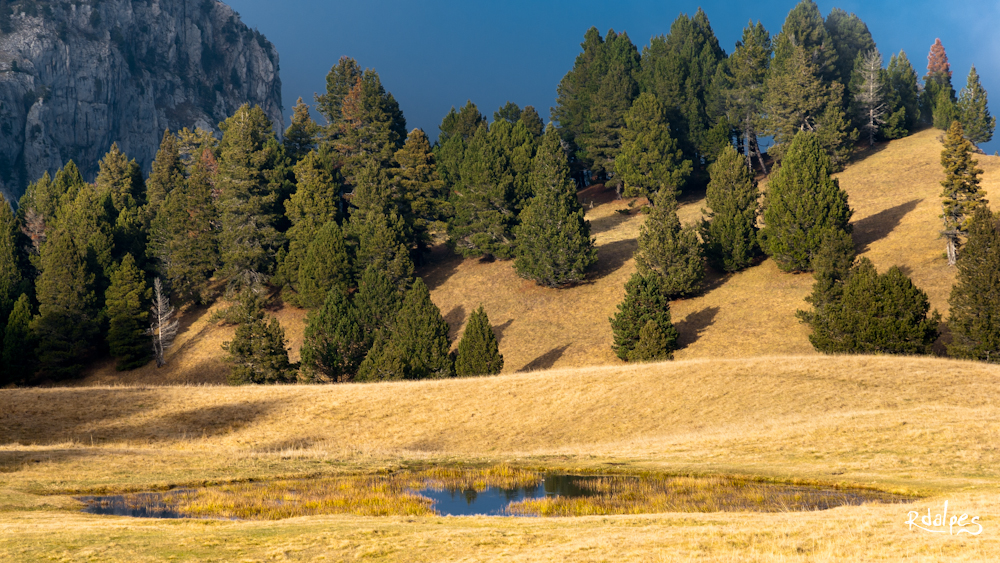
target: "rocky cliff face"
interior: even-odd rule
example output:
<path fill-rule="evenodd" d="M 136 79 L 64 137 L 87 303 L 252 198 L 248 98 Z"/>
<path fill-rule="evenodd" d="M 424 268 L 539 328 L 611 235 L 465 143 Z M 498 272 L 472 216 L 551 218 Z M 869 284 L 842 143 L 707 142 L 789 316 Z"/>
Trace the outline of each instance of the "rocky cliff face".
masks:
<path fill-rule="evenodd" d="M 260 34 L 244 26 L 235 10 L 215 0 L 0 0 L 0 13 L 6 5 L 12 15 L 0 14 L 0 191 L 15 203 L 28 183 L 74 159 L 89 181 L 96 175 L 98 162 L 114 142 L 148 172 L 164 130 L 195 126 L 212 130 L 243 103 L 258 104 L 271 119 L 277 131 L 283 130 L 277 49 Z"/>

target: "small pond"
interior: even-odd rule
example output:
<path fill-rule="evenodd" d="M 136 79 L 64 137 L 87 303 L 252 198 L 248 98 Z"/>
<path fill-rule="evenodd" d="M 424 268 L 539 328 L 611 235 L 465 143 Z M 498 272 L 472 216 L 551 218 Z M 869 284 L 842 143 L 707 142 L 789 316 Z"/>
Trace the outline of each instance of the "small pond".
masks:
<path fill-rule="evenodd" d="M 502 466 L 485 469 L 434 469 L 419 471 L 403 471 L 382 475 L 364 475 L 232 484 L 201 488 L 118 495 L 77 497 L 86 504 L 85 513 L 152 518 L 207 518 L 268 520 L 322 514 L 350 514 L 362 516 L 457 516 L 480 515 L 505 516 L 564 516 L 732 511 L 773 512 L 822 510 L 851 504 L 911 502 L 915 498 L 864 489 L 787 485 L 724 477 L 690 477 L 663 475 L 578 475 L 534 472 Z"/>

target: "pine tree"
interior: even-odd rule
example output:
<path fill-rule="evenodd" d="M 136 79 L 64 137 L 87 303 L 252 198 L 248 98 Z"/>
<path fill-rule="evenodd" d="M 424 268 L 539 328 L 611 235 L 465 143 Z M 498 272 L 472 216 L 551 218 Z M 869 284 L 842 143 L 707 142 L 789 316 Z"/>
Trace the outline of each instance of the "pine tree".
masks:
<path fill-rule="evenodd" d="M 402 306 L 403 295 L 397 285 L 388 276 L 385 271 L 370 265 L 361 276 L 353 302 L 357 310 L 358 319 L 366 336 L 366 341 L 370 346 L 377 332 L 389 333 L 394 325 L 396 317 Z"/>
<path fill-rule="evenodd" d="M 154 278 L 151 312 L 151 323 L 148 333 L 152 338 L 154 355 L 157 362 L 157 368 L 166 365 L 165 352 L 173 345 L 173 341 L 179 327 L 179 322 L 174 317 L 175 310 L 170 304 L 168 296 L 162 285 L 160 278 Z"/>
<path fill-rule="evenodd" d="M 861 125 L 861 131 L 867 135 L 869 142 L 869 146 L 874 146 L 875 140 L 886 120 L 887 107 L 881 55 L 874 49 L 865 53 L 859 54 L 854 64 L 854 75 L 851 82 L 855 115 Z"/>
<path fill-rule="evenodd" d="M 524 126 L 536 139 L 542 136 L 545 132 L 545 125 L 534 106 L 527 105 L 522 111 L 519 120 Z"/>
<path fill-rule="evenodd" d="M 450 216 L 446 187 L 437 174 L 437 167 L 429 141 L 422 130 L 414 129 L 409 135 L 402 149 L 396 152 L 394 158 L 399 167 L 395 171 L 395 183 L 399 189 L 398 199 L 402 209 L 402 216 L 416 246 L 421 250 L 427 247 L 431 240 L 433 231 L 444 229 L 443 220 Z"/>
<path fill-rule="evenodd" d="M 669 300 L 663 289 L 662 277 L 658 275 L 644 275 L 636 272 L 625 285 L 626 294 L 624 299 L 618 306 L 618 312 L 610 320 L 614 336 L 613 350 L 620 359 L 628 361 L 639 343 L 643 329 L 652 321 L 660 334 L 656 335 L 653 329 L 649 329 L 644 347 L 646 351 L 640 351 L 639 355 L 646 356 L 651 344 L 661 336 L 666 342 L 664 359 L 672 359 L 673 353 L 678 347 L 679 334 L 671 321 Z"/>
<path fill-rule="evenodd" d="M 299 97 L 293 111 L 291 123 L 285 132 L 284 139 L 285 154 L 293 163 L 297 163 L 315 148 L 320 128 L 312 119 L 309 112 L 311 108 Z"/>
<path fill-rule="evenodd" d="M 725 75 L 724 86 L 720 95 L 723 99 L 729 121 L 740 131 L 744 153 L 748 169 L 752 169 L 752 159 L 756 156 L 760 171 L 766 175 L 767 171 L 758 143 L 758 135 L 764 127 L 762 115 L 766 78 L 773 50 L 770 35 L 760 22 L 755 25 L 750 22 L 744 29 L 742 38 L 736 45 L 736 49 L 722 68 Z"/>
<path fill-rule="evenodd" d="M 279 251 L 278 262 L 278 272 L 274 281 L 297 292 L 300 288 L 299 271 L 311 243 L 319 229 L 329 222 L 340 220 L 342 179 L 330 155 L 325 152 L 311 151 L 297 163 L 294 169 L 297 185 L 296 191 L 285 203 L 285 215 L 291 225 L 286 234 L 288 241 L 288 249 Z"/>
<path fill-rule="evenodd" d="M 111 272 L 110 285 L 106 294 L 106 305 L 110 326 L 107 337 L 111 355 L 117 359 L 116 370 L 121 371 L 128 371 L 145 365 L 151 357 L 147 329 L 149 318 L 147 306 L 151 293 L 141 272 L 130 254 L 126 254 L 119 266 Z"/>
<path fill-rule="evenodd" d="M 299 287 L 298 303 L 308 309 L 317 309 L 323 305 L 329 293 L 334 287 L 345 293 L 353 284 L 353 271 L 342 231 L 336 221 L 330 221 L 319 229 L 309 246 L 298 273 Z"/>
<path fill-rule="evenodd" d="M 815 328 L 828 314 L 830 309 L 839 303 L 843 293 L 843 286 L 848 277 L 856 255 L 853 239 L 850 234 L 843 231 L 830 230 L 826 235 L 812 263 L 815 281 L 812 292 L 805 300 L 813 306 L 811 311 L 798 310 L 796 316 L 803 322 L 811 325 Z"/>
<path fill-rule="evenodd" d="M 882 133 L 888 139 L 902 138 L 914 131 L 918 124 L 921 116 L 919 104 L 919 91 L 916 72 L 905 54 L 902 50 L 898 55 L 892 55 L 887 70 L 887 79 L 889 94 L 888 118 Z"/>
<path fill-rule="evenodd" d="M 663 107 L 653 94 L 643 92 L 635 101 L 625 116 L 625 127 L 621 133 L 621 150 L 614 162 L 615 171 L 624 184 L 625 196 L 650 198 L 663 189 L 679 194 L 692 170 L 692 162 L 684 159 L 676 141 L 671 137 L 670 130 Z"/>
<path fill-rule="evenodd" d="M 495 121 L 506 120 L 512 125 L 518 122 L 521 116 L 522 110 L 518 105 L 508 100 L 505 105 L 500 107 L 493 115 Z"/>
<path fill-rule="evenodd" d="M 597 262 L 597 254 L 583 210 L 577 199 L 575 184 L 569 179 L 569 169 L 558 132 L 550 128 L 543 138 L 542 145 L 535 158 L 533 179 L 535 196 L 520 217 L 521 223 L 516 229 L 517 255 L 514 265 L 518 275 L 549 287 L 561 287 L 583 281 L 588 268 Z"/>
<path fill-rule="evenodd" d="M 362 69 L 353 58 L 342 56 L 337 64 L 332 67 L 326 78 L 326 94 L 316 96 L 317 109 L 327 120 L 327 136 L 337 136 L 339 127 L 342 121 L 342 107 L 344 99 L 362 75 Z"/>
<path fill-rule="evenodd" d="M 760 232 L 761 248 L 785 271 L 810 271 L 813 258 L 830 231 L 851 232 L 850 221 L 852 211 L 848 205 L 847 194 L 841 189 L 837 180 L 831 177 L 832 164 L 815 133 L 801 132 L 793 140 L 779 169 L 770 183 L 765 198 L 763 218 L 765 226 Z"/>
<path fill-rule="evenodd" d="M 603 78 L 600 87 L 596 93 L 591 111 L 588 129 L 576 139 L 588 159 L 592 162 L 591 171 L 599 178 L 609 178 L 614 171 L 614 164 L 621 147 L 621 133 L 625 126 L 625 115 L 638 93 L 638 86 L 629 68 L 624 62 L 614 61 Z"/>
<path fill-rule="evenodd" d="M 99 325 L 97 321 L 97 301 L 93 290 L 94 276 L 87 268 L 71 235 L 63 229 L 54 230 L 42 248 L 40 264 L 41 271 L 36 283 L 36 293 L 39 304 L 39 316 L 33 320 L 31 330 L 36 336 L 38 343 L 38 356 L 42 372 L 51 378 L 62 379 L 76 376 L 83 367 L 83 362 L 91 352 L 99 336 Z"/>
<path fill-rule="evenodd" d="M 254 298 L 245 296 L 241 300 L 241 316 L 240 323 L 232 340 L 223 343 L 222 348 L 228 353 L 226 361 L 232 365 L 228 380 L 231 385 L 293 383 L 296 376 L 296 368 L 289 361 L 284 331 L 276 318 L 271 318 L 269 323 L 266 315 Z"/>
<path fill-rule="evenodd" d="M 966 235 L 969 223 L 976 208 L 985 204 L 984 195 L 980 187 L 980 177 L 983 173 L 982 169 L 977 168 L 978 161 L 972 159 L 973 144 L 964 138 L 964 131 L 960 122 L 954 121 L 946 135 L 941 160 L 947 178 L 942 182 L 943 214 L 944 228 L 942 235 L 947 239 L 947 252 L 949 265 L 955 265 L 961 238 Z"/>
<path fill-rule="evenodd" d="M 342 116 L 333 146 L 343 159 L 343 173 L 347 184 L 353 186 L 356 174 L 373 158 L 383 168 L 390 168 L 393 156 L 402 146 L 407 134 L 406 121 L 394 97 L 383 88 L 378 73 L 369 69 L 364 72 L 343 99 L 341 108 Z"/>
<path fill-rule="evenodd" d="M 760 192 L 751 170 L 733 147 L 728 146 L 710 168 L 711 177 L 706 196 L 706 203 L 711 210 L 702 226 L 702 237 L 705 242 L 705 253 L 709 261 L 715 268 L 727 272 L 734 272 L 749 267 L 755 258 L 761 254 L 757 233 L 758 200 Z"/>
<path fill-rule="evenodd" d="M 7 319 L 3 342 L 2 367 L 0 371 L 0 386 L 29 380 L 33 374 L 35 363 L 35 344 L 30 326 L 32 318 L 30 300 L 26 294 L 21 294 Z"/>
<path fill-rule="evenodd" d="M 466 142 L 470 141 L 479 128 L 486 125 L 486 119 L 471 100 L 468 100 L 466 105 L 457 112 L 453 106 L 448 114 L 444 117 L 439 127 L 440 132 L 438 140 L 439 145 L 443 146 L 452 138 L 459 137 Z"/>
<path fill-rule="evenodd" d="M 441 378 L 453 377 L 454 373 L 454 361 L 449 353 L 450 345 L 448 340 L 449 328 L 440 311 L 431 301 L 429 291 L 422 279 L 418 277 L 406 295 L 389 337 L 375 343 L 360 367 L 358 377 L 362 381 Z"/>
<path fill-rule="evenodd" d="M 1000 217 L 994 214 L 984 205 L 976 208 L 969 226 L 967 242 L 957 263 L 958 269 L 957 281 L 951 292 L 948 324 L 953 338 L 948 348 L 950 356 L 989 362 L 1000 362 Z"/>
<path fill-rule="evenodd" d="M 503 356 L 499 352 L 497 341 L 484 308 L 480 305 L 479 309 L 472 313 L 459 343 L 455 363 L 455 373 L 460 377 L 491 375 L 499 374 L 504 364 Z"/>
<path fill-rule="evenodd" d="M 668 190 L 662 190 L 655 198 L 655 204 L 640 230 L 636 262 L 639 272 L 645 276 L 656 274 L 662 278 L 661 290 L 668 297 L 688 296 L 700 292 L 705 275 L 705 260 L 696 229 L 691 226 L 683 228 L 676 214 L 677 205 L 673 194 Z"/>
<path fill-rule="evenodd" d="M 222 124 L 223 134 L 219 172 L 216 187 L 220 193 L 217 203 L 220 215 L 219 241 L 222 276 L 228 279 L 232 288 L 253 287 L 265 282 L 274 269 L 274 258 L 283 238 L 276 228 L 282 179 L 276 169 L 283 156 L 283 149 L 274 136 L 269 119 L 259 107 L 243 106 Z"/>
<path fill-rule="evenodd" d="M 921 95 L 921 114 L 928 123 L 932 123 L 936 128 L 943 129 L 949 128 L 954 117 L 955 92 L 951 81 L 952 73 L 946 52 L 940 39 L 936 39 L 930 50 L 928 57 L 928 71 L 924 78 L 924 89 Z"/>
<path fill-rule="evenodd" d="M 842 106 L 843 86 L 838 82 L 824 82 L 823 64 L 811 56 L 825 52 L 820 46 L 813 50 L 793 42 L 792 37 L 783 31 L 775 41 L 775 56 L 767 77 L 763 112 L 767 115 L 765 132 L 773 136 L 778 146 L 769 151 L 782 158 L 798 131 L 816 132 L 834 165 L 842 165 L 846 160 L 855 136 L 849 129 Z"/>
<path fill-rule="evenodd" d="M 412 275 L 414 266 L 409 255 L 408 241 L 410 237 L 405 224 L 399 214 L 398 208 L 387 173 L 375 160 L 371 160 L 358 174 L 355 194 L 351 201 L 353 209 L 347 231 L 356 244 L 353 265 L 356 271 L 362 271 L 370 265 L 383 269 L 402 288 Z"/>
<path fill-rule="evenodd" d="M 127 254 L 133 254 L 141 268 L 145 267 L 146 248 L 148 232 L 147 223 L 148 219 L 145 208 L 146 190 L 141 168 L 134 159 L 129 160 L 127 156 L 119 150 L 117 144 L 113 144 L 110 150 L 99 163 L 99 171 L 95 184 L 98 193 L 105 194 L 110 198 L 113 208 L 109 218 L 112 224 L 113 247 L 112 254 L 114 260 L 119 261 Z"/>
<path fill-rule="evenodd" d="M 713 109 L 714 98 L 718 96 L 715 80 L 719 65 L 725 61 L 725 55 L 704 11 L 699 9 L 692 18 L 683 13 L 672 23 L 669 35 L 652 38 L 648 47 L 643 51 L 640 80 L 641 91 L 654 94 L 666 108 L 672 136 L 677 139 L 684 158 L 700 168 L 703 161 L 710 164 L 717 152 L 710 132 L 720 116 Z M 702 170 L 697 170 L 696 175 L 700 177 Z"/>
<path fill-rule="evenodd" d="M 14 304 L 14 300 L 21 292 L 24 279 L 18 245 L 19 235 L 17 222 L 13 212 L 5 197 L 0 193 L 0 327 L 10 313 Z"/>
<path fill-rule="evenodd" d="M 342 287 L 333 286 L 327 295 L 321 309 L 310 312 L 307 320 L 302 349 L 302 371 L 307 380 L 330 382 L 347 382 L 353 379 L 368 350 L 368 340 L 363 331 L 363 325 L 359 322 L 357 310 Z"/>
<path fill-rule="evenodd" d="M 672 342 L 660 327 L 655 320 L 649 320 L 640 331 L 638 340 L 635 347 L 628 355 L 628 361 L 636 363 L 668 360 L 672 359 L 672 351 L 677 342 Z"/>
<path fill-rule="evenodd" d="M 159 267 L 163 269 L 168 261 L 165 249 L 166 240 L 168 236 L 163 230 L 163 220 L 157 221 L 161 209 L 169 194 L 185 182 L 185 167 L 180 157 L 177 138 L 167 129 L 164 134 L 157 154 L 152 164 L 152 171 L 146 183 L 146 201 L 145 212 L 146 220 L 149 224 L 149 235 L 146 254 L 148 258 L 159 261 Z"/>
<path fill-rule="evenodd" d="M 988 143 L 993 137 L 997 118 L 991 116 L 988 109 L 987 94 L 981 83 L 974 65 L 970 71 L 967 81 L 967 86 L 962 90 L 956 107 L 956 111 L 964 129 L 966 138 L 975 144 Z"/>
<path fill-rule="evenodd" d="M 869 259 L 863 256 L 851 270 L 843 287 L 840 299 L 827 305 L 826 310 L 814 316 L 810 341 L 817 350 L 826 353 L 881 354 L 929 354 L 938 334 L 940 315 L 936 312 L 928 316 L 930 305 L 926 293 L 914 286 L 912 282 L 897 266 L 880 276 Z"/>
<path fill-rule="evenodd" d="M 210 152 L 205 151 L 203 159 L 196 162 L 189 177 L 168 194 L 155 223 L 163 238 L 162 260 L 164 264 L 161 269 L 174 293 L 185 301 L 204 302 L 210 279 L 219 265 L 219 250 L 218 235 L 214 226 L 218 218 L 215 204 L 213 179 L 209 169 Z"/>
<path fill-rule="evenodd" d="M 859 56 L 873 51 L 877 52 L 876 45 L 866 24 L 854 13 L 849 14 L 840 8 L 833 8 L 823 24 L 830 38 L 830 43 L 836 54 L 835 66 L 836 70 L 832 77 L 845 86 L 845 98 L 842 105 L 844 109 L 849 108 L 853 92 L 846 88 L 851 83 L 856 60 Z"/>

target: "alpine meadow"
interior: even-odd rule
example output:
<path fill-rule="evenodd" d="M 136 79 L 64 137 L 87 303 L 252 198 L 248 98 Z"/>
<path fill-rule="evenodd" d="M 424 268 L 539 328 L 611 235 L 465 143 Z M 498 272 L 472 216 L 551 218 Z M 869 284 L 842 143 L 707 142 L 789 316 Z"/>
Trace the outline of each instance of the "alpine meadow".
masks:
<path fill-rule="evenodd" d="M 919 1 L 901 21 L 876 6 L 855 13 L 805 0 L 742 6 L 668 4 L 677 19 L 662 20 L 663 7 L 577 5 L 544 39 L 533 31 L 554 6 L 522 3 L 509 7 L 539 21 L 520 29 L 476 6 L 461 6 L 426 29 L 424 15 L 406 24 L 453 40 L 418 46 L 392 31 L 416 8 L 392 0 L 375 28 L 371 6 L 263 7 L 235 0 L 249 21 L 268 13 L 280 38 L 296 13 L 296 41 L 310 41 L 311 18 L 336 20 L 344 55 L 310 43 L 309 56 L 285 58 L 284 78 L 299 90 L 306 59 L 328 68 L 320 93 L 297 92 L 284 109 L 278 47 L 220 0 L 0 0 L 0 561 L 756 561 L 991 561 L 1000 550 L 1000 152 L 990 155 L 996 123 L 987 100 L 996 66 L 991 50 Z M 571 63 L 543 84 L 547 107 L 507 100 L 494 110 L 472 101 L 485 65 L 523 76 L 506 90 L 526 99 L 570 22 L 603 20 L 660 28 L 646 43 L 624 31 L 575 24 Z M 401 62 L 419 48 L 434 67 L 383 75 L 360 54 L 377 52 L 391 44 Z M 441 88 L 450 96 L 430 128 L 419 127 Z M 458 27 L 492 22 L 473 43 Z M 505 40 L 539 45 L 528 61 Z M 926 55 L 899 49 L 911 39 L 926 48 Z M 754 18 L 730 30 L 734 13 Z M 983 22 L 1000 15 L 983 6 Z"/>

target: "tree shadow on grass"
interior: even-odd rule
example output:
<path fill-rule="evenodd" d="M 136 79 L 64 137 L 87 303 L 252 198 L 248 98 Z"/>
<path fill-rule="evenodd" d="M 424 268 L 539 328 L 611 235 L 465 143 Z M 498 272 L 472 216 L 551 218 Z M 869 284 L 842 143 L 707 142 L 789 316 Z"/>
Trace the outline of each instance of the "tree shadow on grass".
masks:
<path fill-rule="evenodd" d="M 463 305 L 457 305 L 443 317 L 449 326 L 449 338 L 453 340 L 457 337 L 458 332 L 465 320 L 466 313 Z"/>
<path fill-rule="evenodd" d="M 442 285 L 455 274 L 459 265 L 463 262 L 464 258 L 456 254 L 445 244 L 439 244 L 430 248 L 425 256 L 423 265 L 417 270 L 416 275 L 420 276 L 431 291 Z"/>
<path fill-rule="evenodd" d="M 680 334 L 678 343 L 681 348 L 689 346 L 698 340 L 698 339 L 709 327 L 713 325 L 716 317 L 720 311 L 720 307 L 708 307 L 699 311 L 690 313 L 683 321 L 675 323 L 675 327 Z"/>
<path fill-rule="evenodd" d="M 608 243 L 598 248 L 598 261 L 587 277 L 592 281 L 599 280 L 619 270 L 630 259 L 631 259 L 638 248 L 638 243 L 637 239 L 628 239 Z"/>
<path fill-rule="evenodd" d="M 607 216 L 589 220 L 592 236 L 605 232 L 613 230 L 623 223 L 633 218 L 633 214 L 629 212 L 616 212 Z"/>
<path fill-rule="evenodd" d="M 492 327 L 493 332 L 498 344 L 502 342 L 504 335 L 505 331 L 514 323 L 514 319 L 510 319 L 504 323 L 500 325 L 496 325 Z"/>
<path fill-rule="evenodd" d="M 562 356 L 571 345 L 567 344 L 553 349 L 536 358 L 517 371 L 517 373 L 522 373 L 550 369 Z"/>
<path fill-rule="evenodd" d="M 853 226 L 853 238 L 857 253 L 862 253 L 868 250 L 871 244 L 887 237 L 901 223 L 902 219 L 919 205 L 924 199 L 915 199 L 880 212 L 855 222 Z"/>

